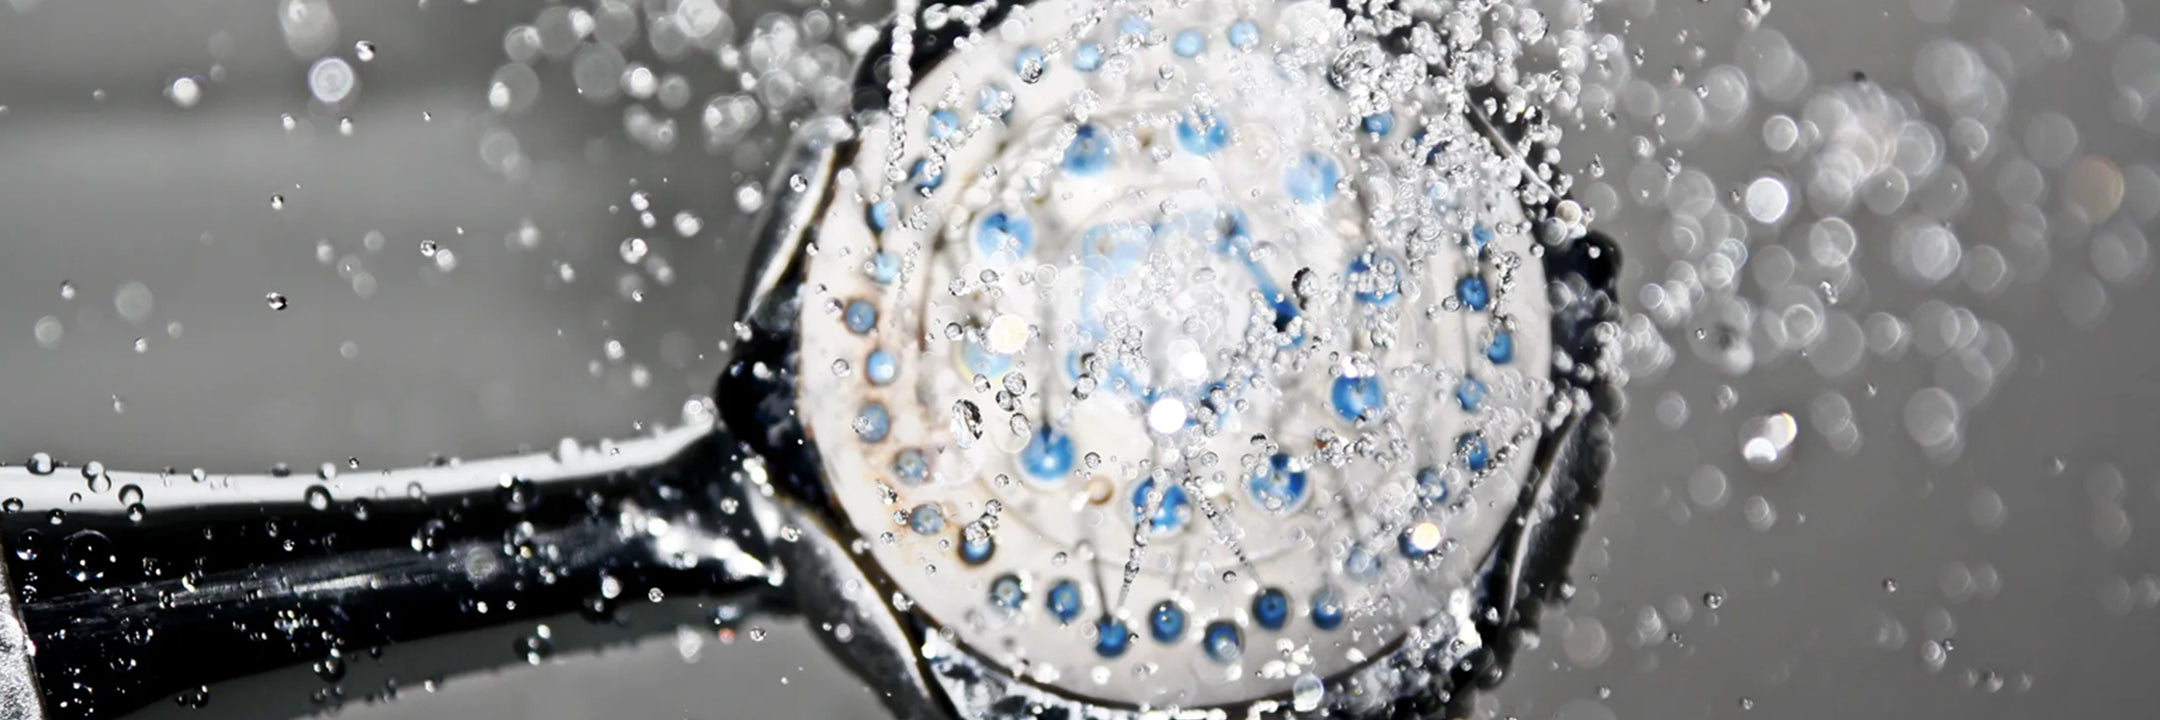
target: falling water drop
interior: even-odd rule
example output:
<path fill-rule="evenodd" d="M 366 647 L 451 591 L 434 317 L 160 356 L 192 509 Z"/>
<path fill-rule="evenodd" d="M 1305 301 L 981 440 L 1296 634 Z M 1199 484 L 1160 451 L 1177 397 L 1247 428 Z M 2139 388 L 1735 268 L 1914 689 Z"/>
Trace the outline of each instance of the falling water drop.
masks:
<path fill-rule="evenodd" d="M 1297 677 L 1293 684 L 1292 692 L 1293 700 L 1293 709 L 1298 712 L 1312 712 L 1319 707 L 1325 696 L 1325 688 L 1321 679 L 1309 672 Z"/>
<path fill-rule="evenodd" d="M 952 409 L 950 425 L 957 445 L 964 449 L 972 446 L 982 435 L 980 410 L 971 400 L 957 400 Z"/>
<path fill-rule="evenodd" d="M 538 665 L 552 655 L 554 649 L 552 642 L 552 632 L 548 625 L 538 625 L 532 633 L 521 636 L 514 643 L 514 652 L 529 665 Z"/>
<path fill-rule="evenodd" d="M 1753 418 L 1741 424 L 1741 455 L 1750 466 L 1759 471 L 1773 470 L 1782 467 L 1797 436 L 1798 425 L 1789 413 L 1780 412 Z"/>

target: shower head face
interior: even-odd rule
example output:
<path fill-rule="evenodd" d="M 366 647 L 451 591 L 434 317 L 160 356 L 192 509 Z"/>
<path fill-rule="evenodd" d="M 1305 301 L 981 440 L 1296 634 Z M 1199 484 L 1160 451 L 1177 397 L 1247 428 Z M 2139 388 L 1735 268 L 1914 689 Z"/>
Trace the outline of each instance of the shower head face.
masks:
<path fill-rule="evenodd" d="M 1478 575 L 1504 532 L 1552 414 L 1552 325 L 1544 266 L 1517 191 L 1520 170 L 1469 123 L 1460 87 L 1379 87 L 1345 72 L 1369 46 L 1323 1 L 1263 6 L 1208 0 L 1131 15 L 1093 3 L 1047 0 L 1014 8 L 908 79 L 887 109 L 862 113 L 816 222 L 802 285 L 796 398 L 833 502 L 909 609 L 958 646 L 1041 690 L 1112 706 L 1224 706 L 1288 696 L 1301 681 L 1345 675 L 1406 646 L 1430 647 L 1471 634 L 1467 608 L 1483 601 Z"/>

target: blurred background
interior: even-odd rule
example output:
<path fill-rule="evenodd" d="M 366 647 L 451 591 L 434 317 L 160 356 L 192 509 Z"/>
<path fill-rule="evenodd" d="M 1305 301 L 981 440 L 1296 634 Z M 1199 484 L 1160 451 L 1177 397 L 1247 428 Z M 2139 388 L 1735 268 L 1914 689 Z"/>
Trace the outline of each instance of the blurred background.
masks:
<path fill-rule="evenodd" d="M 2150 677 L 2160 666 L 2160 372 L 2160 293 L 2149 281 L 2160 164 L 2160 11 L 2115 0 L 2019 4 L 1989 0 L 1606 0 L 1597 13 L 1617 66 L 1582 93 L 1589 120 L 1562 144 L 1586 200 L 1627 251 L 1629 402 L 1606 501 L 1574 566 L 1574 601 L 1550 612 L 1512 678 L 1484 702 L 1495 716 L 1531 719 L 2146 716 L 2160 699 Z M 118 467 L 255 471 L 354 458 L 371 469 L 548 447 L 561 438 L 624 437 L 679 420 L 716 375 L 754 211 L 787 119 L 836 105 L 844 89 L 843 33 L 884 16 L 881 5 L 755 1 L 0 0 L 0 459 L 41 452 Z M 523 665 L 508 633 L 401 646 L 355 665 L 339 713 L 363 718 L 875 717 L 877 701 L 786 618 L 753 618 L 731 637 L 695 625 Z M 317 712 L 323 683 L 298 669 L 212 687 L 209 711 L 231 718 Z M 452 654 L 507 667 L 423 682 L 420 659 Z M 200 717 L 164 703 L 140 717 Z M 396 702 L 371 702 L 396 676 Z"/>

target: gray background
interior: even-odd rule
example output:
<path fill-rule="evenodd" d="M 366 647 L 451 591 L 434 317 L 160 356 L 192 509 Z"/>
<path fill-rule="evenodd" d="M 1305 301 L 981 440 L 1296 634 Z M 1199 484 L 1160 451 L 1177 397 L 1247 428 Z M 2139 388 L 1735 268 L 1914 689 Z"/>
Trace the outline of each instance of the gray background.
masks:
<path fill-rule="evenodd" d="M 697 131 L 703 99 L 737 86 L 705 56 L 675 66 L 696 87 L 675 151 L 655 155 L 624 139 L 623 103 L 577 99 L 564 61 L 543 64 L 540 104 L 509 120 L 487 112 L 485 87 L 504 57 L 503 32 L 544 4 L 333 2 L 340 29 L 329 53 L 352 59 L 355 40 L 377 44 L 356 99 L 337 111 L 310 104 L 303 60 L 284 44 L 275 3 L 258 0 L 11 1 L 0 6 L 0 458 L 40 451 L 122 467 L 199 466 L 239 471 L 357 457 L 369 468 L 413 464 L 435 453 L 476 456 L 637 431 L 639 422 L 674 422 L 686 396 L 709 391 L 744 249 L 736 188 L 763 177 L 758 143 L 706 153 Z M 1856 374 L 1827 380 L 1791 357 L 1734 378 L 1693 359 L 1678 331 L 1679 362 L 1636 383 L 1606 504 L 1576 565 L 1577 593 L 1489 705 L 1520 718 L 2149 717 L 2160 660 L 2160 545 L 2145 525 L 2160 515 L 2157 291 L 2142 280 L 2105 286 L 2098 316 L 2072 297 L 2094 271 L 2082 237 L 2060 237 L 2053 267 L 1992 296 L 1951 289 L 1906 294 L 1881 281 L 1869 304 L 1903 314 L 1930 296 L 1967 305 L 2015 338 L 2018 358 L 1984 404 L 1965 413 L 1963 453 L 1953 462 L 1929 461 L 1904 430 L 1905 398 L 1928 380 L 1927 362 L 1872 362 Z M 400 701 L 343 710 L 363 718 L 863 717 L 876 702 L 787 620 L 751 620 L 769 636 L 723 645 L 708 632 L 693 662 L 670 632 L 630 647 L 564 654 L 540 667 L 454 676 L 433 693 L 408 674 Z M 1790 37 L 1819 80 L 1861 71 L 1889 86 L 1909 86 L 1921 40 L 1987 35 L 2004 2 L 1779 2 L 1767 23 Z M 2156 161 L 2152 136 L 2111 119 L 2110 46 L 2069 30 L 2071 58 L 2014 83 L 2009 126 L 2044 108 L 2077 120 L 2087 148 L 2127 164 Z M 1740 26 L 1733 0 L 1608 3 L 1655 68 L 1668 67 L 1694 42 L 1729 62 Z M 1746 471 L 1737 453 L 1740 420 L 1779 409 L 1802 416 L 1792 465 L 1770 474 Z M 1692 157 L 1734 187 L 1768 159 L 1752 121 L 1697 143 Z M 1653 213 L 1620 210 L 1606 221 L 1630 250 L 1629 289 L 1664 272 Z M 1851 399 L 1864 443 L 1855 455 L 1838 454 L 1808 425 L 1806 406 L 1827 388 Z M 214 688 L 210 708 L 227 712 L 267 699 L 292 705 L 317 686 L 297 671 Z M 385 663 L 444 653 L 512 661 L 506 634 L 391 649 Z M 513 184 L 482 161 L 481 137 L 496 128 L 514 131 L 533 173 Z M 620 260 L 616 243 L 643 235 L 678 275 L 664 287 Z M 223 66 L 194 108 L 179 108 L 164 94 L 175 76 L 206 73 Z M 1575 138 L 1570 157 L 1625 158 L 1623 129 Z M 1689 476 L 1717 465 L 1730 480 L 1725 503 L 1691 501 Z M 2160 32 L 2160 11 L 2133 6 L 2123 34 Z M 1660 423 L 1654 406 L 1670 393 L 1688 401 L 1688 421 Z M 647 189 L 661 229 L 640 229 L 629 194 Z M 704 231 L 689 239 L 665 230 L 678 209 L 700 214 Z M 454 251 L 459 263 L 446 273 L 419 250 L 424 239 Z M 375 282 L 367 298 L 336 265 L 349 255 Z M 2049 26 L 2068 29 L 2075 2 L 2036 6 Z M 1759 530 L 1744 510 L 1756 496 L 1776 510 L 1776 524 Z M 360 669 L 346 691 L 360 697 L 391 669 Z M 528 219 L 544 238 L 530 250 L 505 239 Z M 153 307 L 115 301 L 128 282 L 148 288 Z M 1939 670 L 1924 659 L 1924 641 L 1954 641 Z M 618 283 L 624 274 L 646 276 L 643 302 L 630 301 Z M 1960 229 L 1969 244 L 1999 240 L 1978 220 Z M 48 316 L 65 329 L 49 348 L 34 330 Z M 1957 12 L 1948 26 L 1914 19 L 1944 7 Z M 2002 521 L 1985 521 L 1988 492 L 2001 497 Z M 1719 386 L 1733 388 L 1732 409 L 1718 410 Z M 271 291 L 291 298 L 282 312 L 265 305 Z M 379 253 L 363 247 L 369 230 L 385 236 Z M 737 28 L 759 15 L 735 2 Z M 1994 198 L 1976 190 L 1976 218 Z"/>

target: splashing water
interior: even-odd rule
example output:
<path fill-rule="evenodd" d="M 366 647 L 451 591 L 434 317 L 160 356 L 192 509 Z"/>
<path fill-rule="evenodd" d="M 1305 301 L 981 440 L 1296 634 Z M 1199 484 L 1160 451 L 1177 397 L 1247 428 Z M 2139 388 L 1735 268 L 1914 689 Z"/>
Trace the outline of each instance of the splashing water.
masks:
<path fill-rule="evenodd" d="M 2094 145 L 2093 117 L 2018 111 L 2012 95 L 2026 77 L 2094 55 L 2121 92 L 2098 100 L 2121 122 L 2139 125 L 2160 88 L 2139 58 L 2160 58 L 2151 40 L 2108 27 L 2121 3 L 2079 2 L 2071 38 L 2017 5 L 1957 12 L 1955 3 L 1912 3 L 1923 36 L 1886 64 L 1904 72 L 1874 78 L 1839 75 L 1789 36 L 1768 2 L 1651 15 L 1655 3 L 1604 4 L 1433 3 L 1442 33 L 1409 32 L 1407 42 L 1349 55 L 1341 74 L 1360 109 L 1391 109 L 1401 87 L 1500 85 L 1497 105 L 1545 110 L 1527 136 L 1566 150 L 1553 189 L 1582 200 L 1581 221 L 1620 229 L 1626 247 L 1651 260 L 1630 264 L 1629 314 L 1614 334 L 1631 394 L 1655 400 L 1657 425 L 1682 434 L 1729 423 L 1727 460 L 1705 459 L 1720 481 L 1688 486 L 1702 509 L 1728 495 L 1724 471 L 1793 475 L 1817 438 L 1837 457 L 1912 447 L 1939 467 L 1958 463 L 1977 414 L 2020 366 L 2021 350 L 2001 312 L 2038 288 L 2054 296 L 2062 317 L 2083 328 L 2102 322 L 2112 293 L 2140 286 L 2152 263 L 2144 227 L 2160 209 L 2160 183 L 2149 161 Z M 1016 68 L 1021 81 L 1063 61 L 1093 63 L 1116 43 L 1092 50 L 1075 34 L 1055 39 Z M 1777 407 L 1735 388 L 1812 371 L 1816 386 Z M 910 179 L 897 123 L 875 196 L 890 196 Z M 908 62 L 889 77 L 888 113 L 914 112 Z M 1886 404 L 1894 437 L 1865 436 L 1861 420 Z M 1180 427 L 1183 401 L 1157 404 L 1164 429 Z M 2090 267 L 2049 238 L 2089 244 Z M 1438 78 L 1407 58 L 1452 60 Z M 1283 23 L 1300 33 L 1326 25 L 1291 14 Z M 943 6 L 932 5 L 929 23 L 956 22 Z M 912 36 L 895 36 L 894 54 L 910 55 Z M 706 127 L 724 139 L 738 124 L 716 121 Z M 1750 423 L 1725 419 L 1747 407 L 1760 408 Z M 835 31 L 859 52 L 867 35 Z M 1099 97 L 1074 106 L 1085 114 L 1112 100 Z M 1083 372 L 1085 393 L 1109 377 Z M 1236 43 L 1235 30 L 1212 41 Z"/>
<path fill-rule="evenodd" d="M 2143 285 L 2152 263 L 2146 229 L 2160 211 L 2160 173 L 2120 131 L 2160 130 L 2160 43 L 2125 27 L 2123 2 L 2080 0 L 2064 9 L 1919 0 L 1886 11 L 1925 40 L 1874 53 L 1860 77 L 1810 33 L 1810 11 L 1767 3 L 1413 2 L 1365 18 L 1319 3 L 1287 3 L 1250 28 L 1227 13 L 1189 37 L 1171 10 L 1108 1 L 993 68 L 1006 85 L 923 85 L 918 34 L 985 25 L 974 6 L 901 2 L 893 34 L 878 32 L 884 14 L 824 7 L 752 18 L 707 0 L 550 4 L 500 38 L 507 60 L 475 93 L 491 112 L 476 147 L 487 168 L 514 183 L 534 183 L 552 151 L 531 124 L 544 94 L 566 93 L 622 116 L 612 134 L 646 156 L 755 169 L 772 161 L 770 137 L 811 116 L 853 112 L 852 58 L 889 51 L 878 157 L 846 186 L 898 240 L 844 260 L 849 269 L 936 300 L 866 319 L 865 338 L 926 338 L 939 384 L 903 359 L 851 351 L 813 358 L 822 382 L 920 388 L 941 400 L 927 417 L 908 415 L 905 399 L 844 409 L 844 438 L 922 437 L 955 453 L 865 465 L 888 482 L 870 516 L 908 566 L 952 569 L 1019 557 L 1029 532 L 1066 533 L 1109 549 L 1011 587 L 1038 617 L 1059 614 L 1054 578 L 1074 577 L 1079 660 L 1039 662 L 1051 685 L 1147 684 L 1175 705 L 1180 681 L 1147 674 L 1157 602 L 1181 601 L 1194 658 L 1224 647 L 1240 682 L 1263 676 L 1301 712 L 1322 706 L 1325 677 L 1371 647 L 1263 648 L 1266 559 L 1312 546 L 1316 576 L 1348 581 L 1448 550 L 1446 527 L 1485 483 L 1504 485 L 1550 422 L 1591 399 L 1561 396 L 1537 373 L 1479 372 L 1543 364 L 1530 333 L 1484 305 L 1536 319 L 1541 245 L 1465 266 L 1460 243 L 1481 243 L 1476 216 L 1445 201 L 1482 192 L 1552 210 L 1566 225 L 1607 229 L 1628 250 L 1624 319 L 1600 331 L 1617 354 L 1594 371 L 1649 407 L 1630 430 L 1657 443 L 1688 441 L 1669 481 L 1620 474 L 1669 493 L 1676 518 L 1722 513 L 1763 537 L 1800 532 L 1825 516 L 1770 484 L 1915 452 L 1914 476 L 1970 469 L 1978 427 L 2058 334 L 2023 329 L 2047 323 L 2092 331 Z M 709 206 L 639 190 L 609 198 L 637 228 L 550 261 L 550 283 L 601 282 L 632 304 L 673 283 L 687 241 L 724 243 L 804 177 L 766 187 L 748 176 Z M 1628 606 L 1617 586 L 1590 583 L 1547 631 L 1565 662 L 1583 668 L 1680 647 L 1688 620 L 1751 607 L 1749 593 L 1688 590 Z M 342 47 L 327 3 L 279 2 L 286 44 L 307 56 L 303 99 L 341 110 L 370 102 L 360 81 L 404 50 L 362 41 Z M 1903 621 L 1889 617 L 1880 638 L 1930 672 L 1964 669 L 1985 692 L 2033 686 L 2011 661 L 1954 653 L 1949 609 L 1920 610 L 1925 640 L 1907 648 Z M 1410 590 L 1327 598 L 1318 587 L 1293 599 L 1302 618 L 1391 618 Z M 2107 469 L 2089 468 L 2095 537 L 2108 548 L 2128 543 L 2130 520 Z M 1388 414 L 1406 402 L 1481 408 L 1495 422 L 1475 439 L 1424 431 L 1453 424 Z M 320 255 L 361 298 L 375 294 L 376 234 L 347 255 L 325 240 Z M 1386 353 L 1438 355 L 1423 323 L 1478 323 L 1461 362 L 1400 363 Z M 1941 570 L 1948 598 L 1987 598 L 2004 573 L 1969 557 Z M 652 386 L 643 350 L 612 341 L 591 360 L 592 374 Z M 967 610 L 941 611 L 965 632 L 997 625 L 998 578 L 968 588 Z M 210 75 L 181 74 L 162 81 L 169 103 L 193 111 L 221 100 Z M 90 325 L 61 312 L 26 327 L 43 348 L 74 347 Z M 1520 122 L 1516 157 L 1445 141 L 1486 135 L 1482 116 Z M 548 254 L 577 230 L 526 223 L 504 230 L 505 245 Z M 2115 574 L 2100 591 L 2108 610 L 2150 607 L 2149 579 Z M 2007 489 L 1954 495 L 1983 531 L 2004 526 Z M 2074 71 L 2113 81 L 2076 104 L 2041 84 Z M 425 240 L 423 253 L 437 273 L 478 262 L 454 240 Z M 122 319 L 140 325 L 154 313 L 146 285 L 129 283 L 114 300 Z M 1196 230 L 1162 221 L 1227 199 L 1249 207 Z M 1313 237 L 1368 237 L 1377 251 L 1315 256 Z M 720 349 L 749 335 L 715 323 L 676 345 Z M 1163 251 L 1156 243 L 1179 232 L 1227 246 L 1216 254 Z M 682 423 L 710 424 L 723 400 L 699 396 L 679 406 Z M 1269 73 L 1313 79 L 1337 98 L 1315 104 L 1302 86 L 1275 87 Z M 1340 535 L 1271 521 L 1276 509 L 1347 527 Z M 548 653 L 544 625 L 514 650 L 535 664 Z M 1202 611 L 1240 619 L 1239 636 L 1209 632 Z M 1362 462 L 1403 469 L 1369 483 L 1344 470 Z M 1088 402 L 1143 411 L 1095 418 L 1071 409 Z M 940 262 L 946 236 L 983 260 Z M 282 214 L 314 203 L 289 190 L 271 196 Z M 1080 428 L 1114 425 L 1135 437 L 1104 442 Z M 1305 211 L 1346 197 L 1357 210 L 1326 217 Z M 305 501 L 319 511 L 346 500 L 311 488 Z M 965 149 L 1000 132 L 1013 135 L 988 155 Z M 1606 703 L 1584 699 L 1561 713 L 1603 713 Z M 1123 174 L 1124 162 L 1155 163 L 1155 175 Z M 982 498 L 934 495 L 972 482 Z M 1116 78 L 1070 89 L 1076 72 Z M 48 475 L 57 463 L 41 452 L 27 466 Z M 1099 168 L 1115 181 L 1063 183 Z M 1262 427 L 1301 414 L 1327 422 Z"/>

